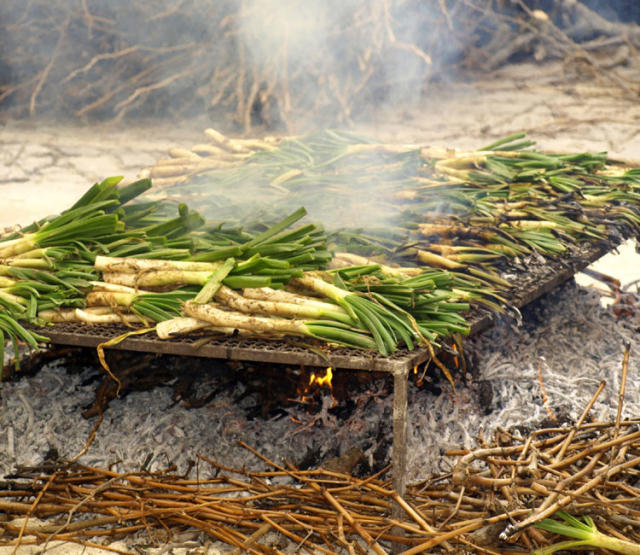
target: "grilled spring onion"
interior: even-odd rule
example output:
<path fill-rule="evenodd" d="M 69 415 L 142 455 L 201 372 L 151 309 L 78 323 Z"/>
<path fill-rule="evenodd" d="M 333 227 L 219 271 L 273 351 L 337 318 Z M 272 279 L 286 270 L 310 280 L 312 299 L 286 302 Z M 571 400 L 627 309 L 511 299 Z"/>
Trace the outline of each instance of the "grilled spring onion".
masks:
<path fill-rule="evenodd" d="M 65 307 L 84 307 L 84 292 L 90 287 L 89 280 L 96 278 L 95 274 L 85 261 L 94 255 L 90 252 L 99 242 L 124 231 L 124 225 L 119 218 L 118 211 L 123 205 L 151 187 L 149 180 L 141 180 L 124 187 L 118 187 L 121 178 L 115 176 L 94 185 L 69 209 L 57 216 L 48 217 L 0 239 L 0 275 L 5 277 L 0 297 L 0 303 L 4 309 L 0 323 L 2 352 L 0 356 L 0 363 L 3 363 L 5 338 L 13 341 L 16 356 L 18 342 L 25 342 L 29 348 L 37 348 L 39 342 L 49 341 L 46 337 L 23 327 L 18 320 L 40 323 L 38 312 Z M 13 280 L 11 284 L 6 283 L 6 278 Z"/>
<path fill-rule="evenodd" d="M 468 323 L 460 313 L 470 309 L 469 300 L 474 300 L 492 294 L 492 288 L 481 287 L 477 282 L 471 285 L 452 273 L 445 270 L 434 269 L 408 278 L 400 277 L 396 274 L 390 276 L 388 272 L 376 265 L 364 265 L 359 267 L 344 268 L 333 271 L 348 290 L 363 293 L 380 305 L 385 307 L 410 323 L 412 328 L 420 337 L 436 343 L 438 338 L 448 336 L 455 333 L 467 334 L 469 330 Z M 469 286 L 475 289 L 473 293 L 460 289 Z"/>
<path fill-rule="evenodd" d="M 119 223 L 117 215 L 105 213 L 104 209 L 117 205 L 117 201 L 105 201 L 95 206 L 83 207 L 69 211 L 55 220 L 48 222 L 38 231 L 26 234 L 18 238 L 0 242 L 0 258 L 9 258 L 37 248 L 66 242 L 77 241 L 88 242 L 123 230 L 123 226 Z"/>
<path fill-rule="evenodd" d="M 242 294 L 246 299 L 265 300 L 279 302 L 299 304 L 303 304 L 311 306 L 315 306 L 321 309 L 330 310 L 336 310 L 340 308 L 337 305 L 329 303 L 319 297 L 313 297 L 290 291 L 279 289 L 274 289 L 267 287 L 262 288 L 247 288 L 243 289 Z"/>
<path fill-rule="evenodd" d="M 140 287 L 152 289 L 176 288 L 188 285 L 204 286 L 211 276 L 213 272 L 201 271 L 169 270 L 150 270 L 140 274 L 103 272 L 103 280 L 109 283 L 122 285 L 135 288 Z M 273 284 L 270 276 L 249 276 L 228 276 L 221 282 L 235 289 L 247 287 L 267 287 Z"/>
<path fill-rule="evenodd" d="M 45 336 L 26 329 L 14 318 L 10 314 L 0 313 L 0 369 L 3 367 L 5 354 L 5 339 L 11 339 L 16 368 L 19 369 L 19 341 L 25 342 L 29 348 L 38 350 L 38 343 L 45 343 L 50 340 Z M 0 370 L 0 379 L 3 373 Z"/>
<path fill-rule="evenodd" d="M 355 323 L 345 310 L 338 306 L 327 303 L 316 302 L 312 303 L 303 303 L 257 299 L 248 298 L 225 286 L 221 286 L 215 295 L 216 300 L 220 303 L 241 312 L 252 314 L 263 314 L 308 320 L 331 320 L 355 327 Z"/>
<path fill-rule="evenodd" d="M 117 186 L 122 177 L 116 177 L 107 179 L 89 189 L 73 206 L 56 217 L 48 218 L 21 230 L 21 234 L 15 234 L 0 242 L 0 259 L 12 257 L 41 247 L 58 246 L 75 242 L 91 242 L 124 230 L 124 225 L 113 211 L 151 186 L 150 180 L 141 180 L 119 190 Z"/>
<path fill-rule="evenodd" d="M 425 340 L 412 325 L 410 320 L 403 314 L 375 302 L 363 295 L 354 293 L 332 284 L 317 276 L 308 274 L 301 278 L 295 278 L 291 281 L 292 285 L 313 291 L 332 300 L 344 308 L 348 315 L 370 332 L 374 339 L 378 351 L 386 356 L 395 351 L 402 342 L 410 349 L 414 348 L 414 340 L 423 341 Z"/>
<path fill-rule="evenodd" d="M 100 291 L 94 291 L 87 293 L 86 298 L 87 305 L 91 307 L 100 307 L 104 306 L 111 307 L 114 312 L 124 309 L 130 310 L 141 319 L 147 318 L 156 322 L 166 320 L 180 315 L 182 302 L 193 298 L 195 292 L 188 290 L 175 290 L 163 293 L 146 293 L 142 294 L 134 292 Z"/>
<path fill-rule="evenodd" d="M 209 274 L 217 270 L 221 266 L 222 262 L 200 262 L 187 260 L 181 261 L 120 257 L 114 257 L 98 255 L 95 259 L 94 265 L 96 269 L 106 273 L 136 274 L 152 271 L 175 271 L 198 272 L 204 272 Z"/>
<path fill-rule="evenodd" d="M 210 333 L 214 334 L 234 336 L 257 337 L 268 339 L 280 339 L 285 335 L 281 333 L 258 333 L 250 330 L 228 327 L 215 326 L 208 322 L 194 318 L 188 317 L 177 317 L 170 320 L 166 320 L 158 323 L 155 328 L 157 336 L 161 339 L 168 339 L 172 337 L 204 330 Z"/>
<path fill-rule="evenodd" d="M 91 324 L 148 324 L 148 319 L 133 313 L 126 313 L 113 308 L 109 306 L 100 306 L 98 307 L 89 307 L 84 309 L 76 308 L 69 308 L 56 310 L 50 309 L 42 311 L 38 313 L 38 318 L 43 321 L 51 323 L 72 322 L 81 322 Z"/>
<path fill-rule="evenodd" d="M 193 318 L 207 322 L 218 327 L 248 330 L 258 334 L 270 334 L 290 335 L 315 338 L 341 345 L 372 350 L 376 348 L 376 344 L 368 334 L 337 322 L 314 320 L 307 321 L 275 317 L 254 316 L 239 312 L 223 310 L 213 304 L 198 304 L 191 302 L 185 302 L 183 309 L 185 314 Z"/>
<path fill-rule="evenodd" d="M 112 306 L 95 306 L 82 309 L 74 308 L 51 309 L 43 310 L 38 313 L 38 318 L 43 321 L 51 323 L 74 322 L 97 323 L 107 324 L 112 323 L 123 323 L 128 324 L 145 323 L 145 320 L 133 313 L 126 313 L 113 308 Z"/>

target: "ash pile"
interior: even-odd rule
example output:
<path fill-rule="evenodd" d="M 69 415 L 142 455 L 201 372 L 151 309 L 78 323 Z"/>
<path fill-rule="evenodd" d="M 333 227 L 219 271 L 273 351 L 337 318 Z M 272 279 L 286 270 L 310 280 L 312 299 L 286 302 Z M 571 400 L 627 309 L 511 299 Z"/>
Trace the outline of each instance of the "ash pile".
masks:
<path fill-rule="evenodd" d="M 155 508 L 161 486 L 160 507 L 167 506 L 175 489 L 179 501 L 191 487 L 199 519 L 189 521 L 196 529 L 163 533 L 148 525 L 106 527 L 107 534 L 125 534 L 110 548 L 154 552 L 174 548 L 212 554 L 224 552 L 230 546 L 294 550 L 307 541 L 307 547 L 327 545 L 336 553 L 389 552 L 393 545 L 430 546 L 437 552 L 475 553 L 512 547 L 499 534 L 516 533 L 516 544 L 532 545 L 520 525 L 506 526 L 504 511 L 487 512 L 489 487 L 481 469 L 470 470 L 471 457 L 492 457 L 513 449 L 516 456 L 532 444 L 544 454 L 545 441 L 569 446 L 576 430 L 582 430 L 568 452 L 577 466 L 568 476 L 581 475 L 581 452 L 623 442 L 628 457 L 638 453 L 635 442 L 639 398 L 638 359 L 640 316 L 637 291 L 617 291 L 614 308 L 603 308 L 601 292 L 568 282 L 525 308 L 521 327 L 506 321 L 467 342 L 467 369 L 455 373 L 455 393 L 448 382 L 419 367 L 409 389 L 408 479 L 407 500 L 435 518 L 427 523 L 414 515 L 428 529 L 421 538 L 389 534 L 389 503 L 378 497 L 366 528 L 349 529 L 325 511 L 326 531 L 312 523 L 305 538 L 291 515 L 291 502 L 309 505 L 296 516 L 305 520 L 320 503 L 302 492 L 311 484 L 319 492 L 324 482 L 338 491 L 373 487 L 370 499 L 382 494 L 392 496 L 388 483 L 374 480 L 389 470 L 392 405 L 389 376 L 338 371 L 331 376 L 327 369 L 300 369 L 184 358 L 114 355 L 111 360 L 124 389 L 115 399 L 113 381 L 104 375 L 90 351 L 52 352 L 32 360 L 34 375 L 13 376 L 0 391 L 2 428 L 0 466 L 10 496 L 20 501 L 38 483 L 51 486 L 39 511 L 66 512 L 70 491 L 79 488 L 73 505 L 85 505 L 89 514 L 104 514 L 100 498 L 113 494 L 126 513 L 130 494 L 147 497 L 148 511 L 170 528 L 190 523 Z M 82 536 L 106 532 L 82 515 L 70 534 L 55 536 L 65 524 L 32 519 L 13 520 L 5 532 L 47 535 L 46 543 L 58 548 L 58 537 L 88 545 Z M 616 447 L 603 471 L 617 474 L 623 497 L 637 478 L 632 468 L 621 476 Z M 223 514 L 209 522 L 199 492 L 216 484 L 222 496 L 212 498 Z M 440 511 L 445 519 L 473 523 L 469 536 L 434 528 Z M 611 516 L 596 519 L 608 532 L 631 506 L 611 501 Z M 614 441 L 604 441 L 595 430 L 615 421 Z M 612 485 L 583 493 L 587 506 Z M 536 522 L 529 507 L 513 511 L 518 518 Z M 243 496 L 254 497 L 257 491 L 265 506 L 244 505 Z M 543 488 L 535 506 L 554 500 Z M 518 474 L 523 492 L 535 477 Z M 266 515 L 293 522 L 293 529 L 278 525 Z M 535 545 L 545 545 L 551 540 L 532 534 Z M 236 526 L 228 524 L 228 511 L 236 511 Z M 282 492 L 290 491 L 294 501 L 277 499 Z M 334 545 L 325 535 L 342 534 Z M 332 498 L 334 507 L 351 499 Z M 522 463 L 533 469 L 531 453 Z"/>
<path fill-rule="evenodd" d="M 4 475 L 60 458 L 68 460 L 82 452 L 100 413 L 102 420 L 96 438 L 78 460 L 87 466 L 156 471 L 169 468 L 188 473 L 200 453 L 236 468 L 264 469 L 263 463 L 237 444 L 240 439 L 276 462 L 290 461 L 301 468 L 312 468 L 348 454 L 345 471 L 366 474 L 380 470 L 390 462 L 391 439 L 392 385 L 388 375 L 345 370 L 333 372 L 333 388 L 322 382 L 327 370 L 166 356 L 113 353 L 111 363 L 123 385 L 120 395 L 114 399 L 114 382 L 104 374 L 92 351 L 54 352 L 56 359 L 33 361 L 37 372 L 28 376 L 28 364 L 2 387 L 1 442 L 0 459 Z M 594 289 L 578 287 L 571 281 L 524 309 L 521 327 L 505 321 L 465 343 L 467 372 L 455 371 L 456 392 L 435 368 L 417 368 L 410 388 L 408 479 L 415 482 L 449 470 L 452 459 L 443 455 L 447 450 L 472 448 L 481 436 L 489 439 L 498 428 L 528 430 L 552 423 L 559 426 L 573 424 L 603 379 L 608 384 L 593 409 L 594 419 L 606 421 L 615 414 L 624 344 L 632 345 L 625 411 L 628 417 L 637 414 L 640 384 L 637 377 L 640 319 L 638 304 L 626 304 L 623 314 L 601 306 L 601 295 Z"/>

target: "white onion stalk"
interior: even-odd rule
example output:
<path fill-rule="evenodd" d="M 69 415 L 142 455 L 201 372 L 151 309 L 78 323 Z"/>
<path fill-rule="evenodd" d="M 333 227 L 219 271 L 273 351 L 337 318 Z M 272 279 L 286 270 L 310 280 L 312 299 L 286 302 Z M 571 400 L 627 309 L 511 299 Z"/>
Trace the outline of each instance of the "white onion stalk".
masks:
<path fill-rule="evenodd" d="M 216 326 L 229 327 L 256 331 L 262 333 L 280 332 L 294 335 L 305 336 L 311 335 L 307 329 L 305 323 L 299 320 L 274 317 L 253 316 L 240 312 L 223 310 L 211 304 L 201 305 L 190 302 L 184 304 L 184 311 L 188 316 L 208 322 Z"/>
<path fill-rule="evenodd" d="M 270 334 L 261 334 L 248 330 L 218 326 L 214 326 L 207 322 L 186 316 L 178 318 L 174 318 L 170 320 L 165 320 L 156 324 L 156 334 L 161 339 L 169 339 L 177 335 L 185 335 L 191 332 L 203 330 L 220 335 L 230 335 L 242 337 L 262 337 L 270 339 L 279 339 L 285 335 L 281 333 Z"/>
<path fill-rule="evenodd" d="M 0 242 L 0 259 L 10 258 L 32 250 L 38 247 L 36 240 L 35 234 L 31 233 L 11 240 Z"/>
<path fill-rule="evenodd" d="M 47 248 L 38 248 L 27 251 L 15 256 L 14 258 L 31 258 L 29 259 L 45 258 L 47 255 Z"/>
<path fill-rule="evenodd" d="M 0 290 L 0 298 L 1 298 L 10 303 L 14 303 L 20 305 L 27 306 L 28 302 L 25 298 L 8 292 Z"/>
<path fill-rule="evenodd" d="M 10 267 L 24 268 L 43 269 L 49 269 L 53 267 L 52 263 L 45 258 L 29 258 L 22 256 L 18 255 L 18 256 L 2 260 L 3 264 Z"/>
<path fill-rule="evenodd" d="M 198 304 L 191 302 L 187 302 L 182 306 L 185 314 L 194 318 L 207 321 L 215 326 L 226 327 L 242 330 L 247 330 L 259 335 L 274 334 L 300 336 L 317 338 L 332 343 L 368 349 L 376 349 L 376 344 L 370 337 L 339 322 L 325 321 L 307 321 L 277 317 L 256 316 L 239 312 L 222 310 L 213 304 Z"/>
<path fill-rule="evenodd" d="M 136 314 L 125 314 L 115 313 L 111 307 L 107 306 L 97 306 L 83 309 L 73 309 L 75 308 L 52 310 L 43 310 L 38 313 L 38 318 L 52 323 L 73 322 L 102 323 L 138 323 L 142 321 Z"/>
<path fill-rule="evenodd" d="M 229 327 L 213 326 L 208 322 L 194 318 L 188 317 L 179 317 L 159 322 L 156 326 L 156 334 L 161 339 L 168 339 L 177 335 L 185 335 L 191 332 L 202 330 L 222 335 L 236 335 L 246 337 L 255 337 L 257 334 L 248 330 Z M 282 337 L 282 334 L 263 334 L 262 337 L 277 338 Z"/>
<path fill-rule="evenodd" d="M 154 270 L 144 271 L 141 273 L 103 272 L 103 281 L 114 284 L 122 285 L 135 288 L 140 287 L 165 287 L 167 286 L 178 287 L 182 285 L 204 285 L 211 275 L 211 271 L 189 271 L 172 269 L 174 270 Z"/>
<path fill-rule="evenodd" d="M 16 280 L 0 275 L 0 288 L 9 287 L 10 287 L 17 284 L 18 283 Z"/>
<path fill-rule="evenodd" d="M 328 303 L 306 304 L 247 298 L 231 289 L 222 285 L 214 296 L 218 301 L 238 311 L 251 314 L 265 314 L 291 318 L 320 320 L 325 319 L 337 321 L 352 325 L 356 325 L 345 310 L 338 306 Z"/>
<path fill-rule="evenodd" d="M 17 323 L 14 319 L 13 314 L 21 315 L 30 310 L 29 301 L 22 297 L 14 295 L 5 291 L 0 290 L 0 318 L 5 321 L 9 318 Z M 0 339 L 0 346 L 1 348 L 3 339 Z M 0 334 L 3 330 L 0 327 Z M 0 322 L 1 326 L 4 322 Z M 0 355 L 0 360 L 3 358 Z"/>
<path fill-rule="evenodd" d="M 119 313 L 115 312 L 99 314 L 82 309 L 75 309 L 76 315 L 80 321 L 88 323 L 102 324 L 133 323 L 141 323 L 148 325 L 149 321 L 141 316 L 130 313 Z"/>
<path fill-rule="evenodd" d="M 150 271 L 171 271 L 204 272 L 210 274 L 216 270 L 223 262 L 215 262 L 211 263 L 207 262 L 180 261 L 153 259 L 145 259 L 97 256 L 93 265 L 97 269 L 110 274 L 112 273 L 133 274 Z"/>
<path fill-rule="evenodd" d="M 97 281 L 91 281 L 90 283 L 93 287 L 92 291 L 112 292 L 123 293 L 130 293 L 139 295 L 148 294 L 153 294 L 153 292 L 149 291 L 142 290 L 122 285 Z"/>
<path fill-rule="evenodd" d="M 157 323 L 156 328 L 156 334 L 161 339 L 168 339 L 176 335 L 183 335 L 195 331 L 197 331 L 211 327 L 211 323 L 191 317 L 179 317 Z"/>
<path fill-rule="evenodd" d="M 275 289 L 268 287 L 260 288 L 246 288 L 242 290 L 242 294 L 245 298 L 259 300 L 266 300 L 276 302 L 282 302 L 296 304 L 303 304 L 317 307 L 321 309 L 332 310 L 330 309 L 343 311 L 343 309 L 337 305 L 322 300 L 318 297 L 313 297 L 283 290 Z"/>
<path fill-rule="evenodd" d="M 63 308 L 59 309 L 53 309 L 43 310 L 37 313 L 38 318 L 54 323 L 78 321 L 75 308 Z M 85 309 L 85 311 L 98 315 L 112 313 L 113 311 L 109 306 L 102 306 L 100 307 L 90 307 Z"/>
<path fill-rule="evenodd" d="M 137 294 L 128 292 L 104 291 L 97 291 L 93 290 L 86 294 L 86 303 L 88 307 L 99 306 L 118 306 L 129 307 L 137 300 Z"/>
<path fill-rule="evenodd" d="M 374 259 L 347 252 L 336 252 L 331 262 L 331 268 L 339 268 L 351 266 L 368 265 L 375 265 L 379 266 L 380 270 L 385 276 L 402 279 L 419 275 L 424 271 L 420 268 L 408 267 L 392 267 L 384 264 Z"/>

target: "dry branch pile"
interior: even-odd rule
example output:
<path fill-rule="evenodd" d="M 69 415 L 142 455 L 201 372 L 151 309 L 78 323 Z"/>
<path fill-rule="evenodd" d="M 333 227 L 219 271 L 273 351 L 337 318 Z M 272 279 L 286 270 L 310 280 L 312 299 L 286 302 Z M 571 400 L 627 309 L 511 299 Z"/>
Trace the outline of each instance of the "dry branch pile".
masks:
<path fill-rule="evenodd" d="M 71 117 L 86 120 L 118 120 L 132 116 L 171 116 L 181 118 L 205 113 L 216 119 L 217 125 L 247 132 L 256 128 L 284 127 L 295 133 L 316 123 L 345 124 L 384 102 L 404 106 L 422 96 L 430 80 L 469 70 L 485 73 L 518 58 L 564 59 L 568 67 L 586 67 L 592 75 L 633 94 L 638 85 L 617 74 L 614 66 L 627 63 L 640 42 L 640 30 L 635 23 L 618 24 L 598 15 L 580 2 L 558 2 L 550 13 L 535 8 L 537 3 L 524 1 L 446 0 L 423 2 L 417 0 L 331 1 L 310 3 L 226 0 L 166 0 L 150 3 L 43 0 L 8 0 L 0 8 L 0 108 L 10 117 L 42 115 Z"/>
<path fill-rule="evenodd" d="M 640 420 L 622 420 L 623 378 L 617 419 L 611 422 L 589 422 L 589 411 L 602 386 L 575 425 L 550 427 L 523 434 L 500 430 L 492 441 L 472 451 L 459 451 L 454 471 L 409 487 L 406 496 L 401 499 L 381 473 L 362 479 L 328 467 L 302 471 L 290 466 L 283 467 L 245 446 L 266 463 L 266 472 L 253 472 L 225 467 L 201 455 L 195 478 L 168 473 L 120 473 L 61 462 L 46 468 L 23 468 L 0 484 L 0 509 L 8 515 L 0 525 L 0 536 L 7 546 L 61 540 L 87 545 L 128 534 L 132 551 L 136 542 L 171 541 L 172 535 L 186 528 L 201 530 L 210 540 L 217 540 L 248 553 L 281 553 L 283 548 L 273 535 L 294 543 L 302 553 L 388 553 L 392 542 L 402 545 L 405 553 L 520 553 L 548 545 L 559 537 L 532 526 L 562 509 L 574 515 L 590 515 L 602 533 L 640 543 L 638 469 L 640 462 Z M 394 519 L 391 509 L 394 502 L 402 508 L 402 517 Z M 628 350 L 622 368 L 627 375 Z M 34 517 L 45 518 L 48 522 L 34 522 Z"/>

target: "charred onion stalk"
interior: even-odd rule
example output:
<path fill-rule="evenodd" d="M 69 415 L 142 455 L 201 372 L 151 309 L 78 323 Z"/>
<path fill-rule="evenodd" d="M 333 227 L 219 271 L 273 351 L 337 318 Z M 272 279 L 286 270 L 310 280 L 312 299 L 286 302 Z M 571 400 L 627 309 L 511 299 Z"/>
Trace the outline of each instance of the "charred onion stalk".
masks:
<path fill-rule="evenodd" d="M 303 320 L 291 318 L 271 317 L 263 317 L 236 311 L 224 310 L 213 304 L 203 305 L 188 301 L 184 306 L 184 312 L 189 316 L 210 323 L 217 327 L 247 330 L 257 335 L 265 335 L 269 336 L 275 334 L 308 337 L 322 340 L 341 345 L 366 349 L 376 349 L 376 343 L 365 333 L 349 326 L 326 320 Z M 302 309 L 304 305 L 291 305 L 298 306 Z"/>

